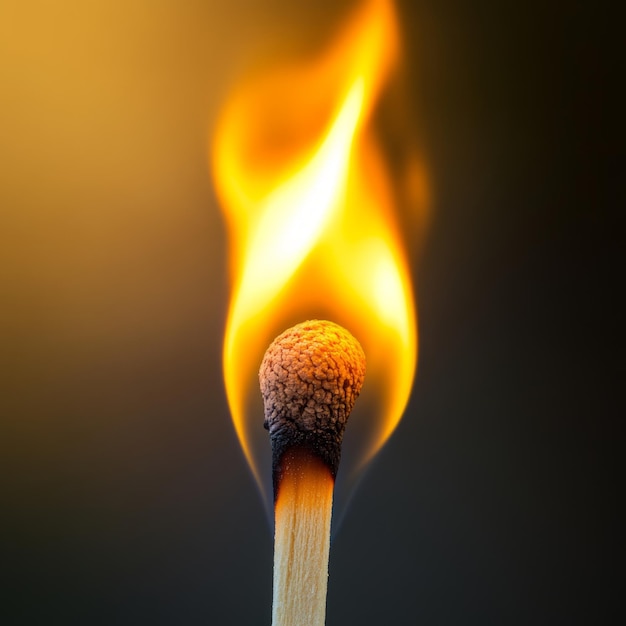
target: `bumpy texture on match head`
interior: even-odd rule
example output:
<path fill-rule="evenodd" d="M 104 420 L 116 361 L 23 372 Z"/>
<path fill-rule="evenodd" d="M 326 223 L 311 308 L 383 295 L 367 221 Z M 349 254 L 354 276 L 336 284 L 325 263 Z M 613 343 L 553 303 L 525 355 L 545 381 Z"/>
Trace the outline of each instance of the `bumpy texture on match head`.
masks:
<path fill-rule="evenodd" d="M 301 323 L 289 329 L 276 338 L 266 352 L 260 368 L 259 376 L 265 411 L 264 427 L 269 430 L 273 451 L 275 482 L 283 453 L 292 446 L 306 447 L 323 460 L 335 477 L 339 463 L 341 442 L 348 417 L 361 390 L 365 373 L 365 355 L 358 341 L 346 330 L 337 324 L 327 321 L 314 320 Z"/>

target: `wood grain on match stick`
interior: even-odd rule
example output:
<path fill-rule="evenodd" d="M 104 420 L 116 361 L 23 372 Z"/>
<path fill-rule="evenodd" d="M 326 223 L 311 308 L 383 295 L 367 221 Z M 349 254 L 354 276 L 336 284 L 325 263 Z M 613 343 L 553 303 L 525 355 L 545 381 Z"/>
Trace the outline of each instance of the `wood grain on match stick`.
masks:
<path fill-rule="evenodd" d="M 305 450 L 294 450 L 286 453 L 283 462 L 285 466 L 275 509 L 274 585 L 272 619 L 274 626 L 315 626 L 324 624 L 327 588 L 331 517 L 334 481 L 327 466 Z"/>
<path fill-rule="evenodd" d="M 360 392 L 365 372 L 365 357 L 361 346 L 349 332 L 332 322 L 314 320 L 299 324 L 278 336 L 265 353 L 259 375 L 264 402 L 265 426 L 269 431 L 272 448 L 275 507 L 275 536 L 273 626 L 324 626 L 325 618 L 331 516 L 334 482 L 341 454 L 341 444 L 348 417 Z"/>

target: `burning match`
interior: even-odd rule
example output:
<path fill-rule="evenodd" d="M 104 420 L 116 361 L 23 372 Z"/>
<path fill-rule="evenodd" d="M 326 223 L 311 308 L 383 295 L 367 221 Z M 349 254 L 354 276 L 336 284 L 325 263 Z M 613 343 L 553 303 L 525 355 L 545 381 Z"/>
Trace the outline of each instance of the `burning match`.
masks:
<path fill-rule="evenodd" d="M 333 490 L 341 454 L 341 444 L 347 420 L 362 387 L 365 371 L 365 355 L 358 341 L 345 329 L 331 322 L 314 320 L 295 325 L 277 337 L 265 353 L 259 374 L 265 414 L 264 427 L 269 430 L 272 449 L 272 465 L 275 511 L 274 580 L 272 626 L 324 626 L 325 615 Z"/>
<path fill-rule="evenodd" d="M 317 54 L 275 61 L 266 71 L 236 81 L 216 122 L 212 151 L 212 171 L 229 232 L 232 291 L 226 323 L 223 352 L 224 381 L 233 424 L 245 458 L 268 505 L 272 504 L 265 478 L 273 477 L 275 529 L 273 626 L 321 626 L 325 619 L 331 511 L 340 512 L 342 495 L 354 485 L 361 471 L 387 441 L 401 419 L 411 391 L 417 358 L 417 323 L 411 281 L 396 204 L 404 198 L 404 181 L 424 178 L 419 159 L 401 176 L 390 168 L 378 127 L 378 105 L 395 75 L 400 53 L 398 24 L 392 0 L 363 0 Z M 336 479 L 346 421 L 361 390 L 365 369 L 364 352 L 368 359 L 368 385 L 357 408 L 358 427 L 346 448 L 340 476 Z M 271 437 L 272 456 L 259 426 L 258 367 L 261 360 L 260 380 L 267 428 Z M 268 345 L 290 321 L 320 315 L 339 321 L 360 339 L 330 321 L 308 321 L 289 329 Z"/>

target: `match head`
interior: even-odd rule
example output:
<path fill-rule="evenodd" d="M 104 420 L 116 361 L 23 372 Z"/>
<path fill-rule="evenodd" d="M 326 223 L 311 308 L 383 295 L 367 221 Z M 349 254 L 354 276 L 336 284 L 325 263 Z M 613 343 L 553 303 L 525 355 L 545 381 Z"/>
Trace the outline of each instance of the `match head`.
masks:
<path fill-rule="evenodd" d="M 348 417 L 361 390 L 365 373 L 365 355 L 358 341 L 346 330 L 333 322 L 312 320 L 297 325 L 285 331 L 275 339 L 266 352 L 260 368 L 259 376 L 265 411 L 264 427 L 269 430 L 272 445 L 275 483 L 283 454 L 290 449 L 303 448 L 311 452 L 326 464 L 334 477 L 337 471 L 341 451 L 340 447 Z"/>

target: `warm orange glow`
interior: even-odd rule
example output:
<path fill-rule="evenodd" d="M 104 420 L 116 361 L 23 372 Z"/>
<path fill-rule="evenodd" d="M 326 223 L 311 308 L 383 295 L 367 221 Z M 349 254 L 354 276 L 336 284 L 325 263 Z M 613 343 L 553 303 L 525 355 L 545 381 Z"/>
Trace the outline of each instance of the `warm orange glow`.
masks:
<path fill-rule="evenodd" d="M 326 503 L 332 503 L 334 484 L 334 480 L 327 465 L 305 451 L 297 449 L 292 449 L 285 454 L 282 461 L 282 475 L 275 505 L 276 519 L 282 519 L 286 515 L 285 510 L 296 506 L 303 509 L 325 508 Z M 286 524 L 288 528 L 295 524 Z"/>
<path fill-rule="evenodd" d="M 262 414 L 251 414 L 249 397 L 258 393 L 257 371 L 265 350 L 274 337 L 291 324 L 316 317 L 327 318 L 344 326 L 360 340 L 367 357 L 368 369 L 362 401 L 375 409 L 355 465 L 363 466 L 391 435 L 402 415 L 410 393 L 416 364 L 417 342 L 414 303 L 404 250 L 397 229 L 391 183 L 373 127 L 372 112 L 398 57 L 398 38 L 394 11 L 388 0 L 370 0 L 354 15 L 321 57 L 238 85 L 219 119 L 213 149 L 213 164 L 216 187 L 228 222 L 231 245 L 232 298 L 227 321 L 223 358 L 227 394 L 237 435 L 255 475 L 259 478 L 257 458 L 251 442 L 261 430 Z M 356 428 L 354 416 L 347 430 Z"/>

